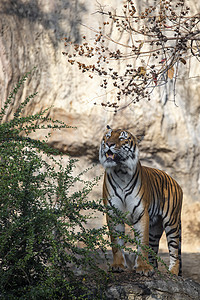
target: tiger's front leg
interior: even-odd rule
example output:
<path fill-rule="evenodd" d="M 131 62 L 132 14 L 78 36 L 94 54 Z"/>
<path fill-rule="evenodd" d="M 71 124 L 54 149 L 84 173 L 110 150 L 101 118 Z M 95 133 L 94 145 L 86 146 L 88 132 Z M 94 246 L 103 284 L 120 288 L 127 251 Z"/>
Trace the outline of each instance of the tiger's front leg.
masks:
<path fill-rule="evenodd" d="M 124 241 L 122 237 L 125 232 L 125 225 L 123 224 L 113 225 L 113 224 L 107 217 L 107 221 L 110 232 L 110 236 L 112 245 L 113 261 L 112 265 L 111 266 L 113 272 L 120 272 L 124 271 L 126 267 L 126 263 L 123 251 L 123 250 L 119 247 L 124 245 Z M 116 237 L 115 238 L 115 234 L 116 233 L 120 236 Z"/>
<path fill-rule="evenodd" d="M 137 219 L 139 220 L 134 222 L 134 227 L 135 231 L 137 234 L 136 238 L 138 242 L 138 247 L 137 249 L 139 254 L 137 256 L 135 266 L 136 273 L 143 275 L 149 276 L 153 274 L 154 272 L 153 265 L 152 267 L 149 263 L 148 256 L 148 251 L 143 248 L 143 246 L 149 246 L 149 215 L 147 210 L 145 210 L 143 216 Z"/>

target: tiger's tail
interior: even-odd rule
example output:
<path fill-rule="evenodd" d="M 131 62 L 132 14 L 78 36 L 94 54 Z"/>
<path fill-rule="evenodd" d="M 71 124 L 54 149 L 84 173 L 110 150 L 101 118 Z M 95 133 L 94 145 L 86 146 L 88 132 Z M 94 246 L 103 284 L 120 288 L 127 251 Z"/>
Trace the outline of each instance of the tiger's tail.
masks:
<path fill-rule="evenodd" d="M 182 265 L 181 250 L 181 221 L 180 219 L 179 228 L 179 241 L 178 252 L 179 266 L 179 271 L 178 276 L 182 276 Z"/>

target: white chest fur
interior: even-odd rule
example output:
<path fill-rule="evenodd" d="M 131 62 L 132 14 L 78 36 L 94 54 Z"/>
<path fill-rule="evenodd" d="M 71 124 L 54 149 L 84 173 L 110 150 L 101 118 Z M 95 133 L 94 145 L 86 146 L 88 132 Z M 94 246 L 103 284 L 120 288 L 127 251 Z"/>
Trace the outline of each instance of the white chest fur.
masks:
<path fill-rule="evenodd" d="M 141 197 L 139 191 L 141 184 L 138 171 L 133 174 L 126 172 L 120 171 L 120 172 L 115 169 L 111 169 L 110 172 L 107 172 L 106 180 L 106 184 L 109 194 L 109 198 L 108 200 L 110 205 L 115 207 L 121 211 L 127 213 L 127 218 L 133 223 L 141 213 L 143 207 L 141 201 Z"/>

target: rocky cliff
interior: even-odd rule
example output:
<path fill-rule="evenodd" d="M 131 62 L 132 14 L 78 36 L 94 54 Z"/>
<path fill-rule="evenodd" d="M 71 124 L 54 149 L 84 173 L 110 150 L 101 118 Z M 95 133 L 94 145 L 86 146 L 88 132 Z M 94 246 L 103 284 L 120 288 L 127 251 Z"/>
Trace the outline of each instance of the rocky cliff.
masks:
<path fill-rule="evenodd" d="M 98 149 L 101 138 L 107 124 L 111 126 L 125 128 L 136 134 L 141 133 L 145 134 L 144 140 L 140 145 L 140 156 L 143 163 L 152 166 L 165 170 L 177 180 L 183 188 L 185 205 L 191 207 L 192 203 L 199 200 L 200 192 L 200 83 L 199 79 L 200 71 L 200 63 L 196 60 L 189 60 L 186 65 L 182 65 L 176 86 L 176 106 L 173 100 L 173 80 L 167 86 L 156 90 L 150 102 L 144 101 L 131 105 L 115 114 L 99 105 L 94 106 L 94 102 L 98 102 L 99 97 L 104 100 L 112 99 L 112 93 L 107 95 L 99 85 L 98 80 L 92 80 L 67 63 L 66 57 L 62 55 L 64 48 L 64 36 L 74 42 L 80 42 L 84 33 L 90 36 L 90 30 L 80 24 L 84 23 L 94 28 L 103 22 L 103 16 L 94 13 L 97 9 L 97 2 L 80 0 L 61 1 L 49 0 L 44 1 L 38 0 L 25 1 L 21 0 L 2 0 L 0 4 L 0 93 L 3 104 L 13 85 L 21 75 L 35 66 L 37 67 L 35 73 L 22 90 L 14 105 L 8 112 L 7 119 L 11 116 L 18 103 L 31 93 L 38 91 L 38 95 L 27 109 L 26 113 L 38 112 L 47 107 L 52 106 L 49 113 L 51 117 L 61 120 L 72 126 L 76 125 L 77 129 L 66 129 L 60 132 L 53 132 L 49 142 L 53 146 L 80 159 L 79 170 L 89 166 L 94 162 L 98 162 Z M 101 0 L 102 5 L 120 5 L 122 1 L 109 1 Z M 93 175 L 104 172 L 97 165 L 93 170 Z M 195 11 L 199 9 L 197 0 L 192 0 L 192 6 Z M 92 197 L 100 197 L 100 186 Z M 35 137 L 40 137 L 44 134 L 39 131 Z"/>

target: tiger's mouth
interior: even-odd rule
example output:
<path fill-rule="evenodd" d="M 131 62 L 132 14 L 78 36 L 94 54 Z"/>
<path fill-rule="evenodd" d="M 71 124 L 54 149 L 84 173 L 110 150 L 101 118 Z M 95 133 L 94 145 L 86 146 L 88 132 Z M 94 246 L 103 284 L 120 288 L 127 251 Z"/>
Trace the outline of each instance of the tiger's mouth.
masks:
<path fill-rule="evenodd" d="M 112 160 L 113 161 L 115 157 L 115 154 L 111 152 L 113 151 L 109 150 L 108 150 L 105 155 L 106 155 L 106 159 L 108 160 Z"/>

